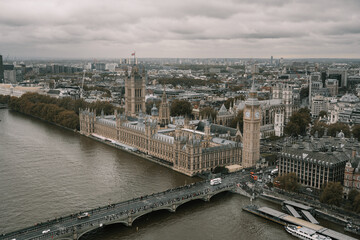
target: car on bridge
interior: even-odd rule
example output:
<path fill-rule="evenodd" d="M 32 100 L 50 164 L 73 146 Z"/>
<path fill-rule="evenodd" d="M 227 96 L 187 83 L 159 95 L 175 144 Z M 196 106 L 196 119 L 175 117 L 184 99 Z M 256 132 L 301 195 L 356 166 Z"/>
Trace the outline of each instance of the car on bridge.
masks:
<path fill-rule="evenodd" d="M 85 218 L 90 217 L 90 214 L 87 212 L 85 212 L 83 213 L 79 215 L 78 214 L 78 218 L 79 220 Z"/>
<path fill-rule="evenodd" d="M 41 232 L 44 234 L 45 234 L 51 231 L 49 230 L 51 229 L 48 229 Z"/>
<path fill-rule="evenodd" d="M 216 179 L 211 179 L 210 181 L 210 185 L 214 186 L 213 185 L 221 184 L 221 178 L 214 178 Z"/>

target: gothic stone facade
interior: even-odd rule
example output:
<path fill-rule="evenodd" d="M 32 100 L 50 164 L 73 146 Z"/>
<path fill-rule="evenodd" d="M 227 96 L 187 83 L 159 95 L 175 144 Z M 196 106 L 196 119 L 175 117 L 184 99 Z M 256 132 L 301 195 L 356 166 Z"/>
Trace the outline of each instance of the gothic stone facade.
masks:
<path fill-rule="evenodd" d="M 278 84 L 272 88 L 273 94 L 272 93 L 273 98 L 269 100 L 263 100 L 259 101 L 261 114 L 262 118 L 261 119 L 260 131 L 262 139 L 266 138 L 270 136 L 283 136 L 285 124 L 288 122 L 293 112 L 295 112 L 299 109 L 298 98 L 298 94 L 294 92 L 293 86 L 285 85 L 280 85 Z M 219 111 L 216 120 L 218 124 L 223 125 L 227 125 L 236 117 L 237 113 L 245 108 L 246 101 L 234 101 L 233 106 L 228 109 L 223 105 Z"/>
<path fill-rule="evenodd" d="M 142 73 L 144 74 L 140 74 L 140 71 L 137 65 L 134 65 L 131 70 L 131 72 L 130 77 L 127 72 L 126 70 L 125 89 L 125 112 L 128 116 L 132 116 L 134 117 L 140 112 L 145 112 L 146 109 L 145 104 L 145 96 L 146 92 L 145 83 L 145 72 Z"/>
<path fill-rule="evenodd" d="M 243 167 L 251 167 L 256 165 L 256 162 L 260 160 L 260 126 L 261 118 L 260 105 L 257 97 L 257 93 L 253 85 L 248 98 L 245 103 L 243 118 L 244 125 L 243 126 Z"/>
<path fill-rule="evenodd" d="M 210 131 L 210 125 L 206 124 L 204 132 L 190 129 L 182 128 L 178 126 L 174 129 L 160 129 L 156 119 L 144 119 L 141 113 L 137 122 L 132 122 L 124 115 L 101 116 L 97 117 L 95 112 L 88 110 L 81 110 L 79 115 L 80 121 L 80 132 L 86 135 L 101 136 L 109 139 L 116 143 L 123 144 L 132 148 L 136 148 L 139 151 L 145 153 L 162 161 L 173 168 L 175 170 L 190 176 L 206 171 L 208 171 L 218 166 L 224 166 L 236 164 L 241 164 L 241 143 L 215 137 Z"/>

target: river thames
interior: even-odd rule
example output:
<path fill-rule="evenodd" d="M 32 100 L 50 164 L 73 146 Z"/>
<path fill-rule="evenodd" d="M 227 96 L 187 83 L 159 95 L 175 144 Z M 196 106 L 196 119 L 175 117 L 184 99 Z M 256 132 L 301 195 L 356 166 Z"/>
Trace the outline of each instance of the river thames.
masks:
<path fill-rule="evenodd" d="M 159 165 L 67 130 L 3 108 L 0 113 L 0 234 L 5 233 L 58 217 L 113 203 L 172 188 L 200 180 L 196 178 L 191 178 Z M 248 198 L 230 193 L 224 193 L 212 198 L 210 202 L 194 201 L 179 207 L 175 213 L 164 211 L 154 212 L 135 221 L 132 227 L 126 227 L 120 224 L 108 226 L 86 235 L 80 239 L 102 239 L 106 240 L 121 239 L 170 239 L 174 240 L 193 239 L 293 239 L 281 226 L 250 214 L 240 209 L 250 203 Z M 255 200 L 256 204 L 278 208 L 278 206 L 261 200 Z M 334 224 L 321 222 L 330 227 Z"/>

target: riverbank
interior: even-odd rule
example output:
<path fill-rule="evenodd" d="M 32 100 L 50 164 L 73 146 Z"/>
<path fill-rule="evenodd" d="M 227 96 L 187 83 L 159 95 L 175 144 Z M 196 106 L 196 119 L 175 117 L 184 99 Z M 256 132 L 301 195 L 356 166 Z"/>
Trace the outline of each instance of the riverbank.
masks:
<path fill-rule="evenodd" d="M 125 149 L 126 148 L 117 145 L 111 142 L 105 141 L 101 139 L 94 137 L 90 135 L 89 136 L 81 133 L 79 131 L 75 131 L 79 134 L 85 137 L 87 137 L 94 140 L 112 147 L 116 148 L 120 150 L 128 153 L 142 158 L 152 162 L 155 163 L 156 163 L 164 167 L 166 167 L 176 171 L 176 169 L 171 166 L 172 165 L 166 164 L 160 161 L 161 159 L 158 160 L 154 157 L 153 157 L 141 152 L 137 152 Z M 182 172 L 178 171 L 177 172 L 181 173 L 185 175 L 187 175 Z"/>
<path fill-rule="evenodd" d="M 194 177 L 198 177 L 200 176 L 189 175 L 185 173 L 178 170 L 169 164 L 165 163 L 160 159 L 157 159 L 157 158 L 146 154 L 141 152 L 135 152 L 116 145 L 113 143 L 94 137 L 90 135 L 86 135 L 81 133 L 76 129 L 67 128 L 67 127 L 46 120 L 36 116 L 31 115 L 21 112 L 10 109 L 8 110 L 13 111 L 14 111 L 29 117 L 35 118 L 42 121 L 52 125 L 54 125 L 63 129 L 74 132 L 80 135 L 97 141 L 120 150 L 139 157 L 168 168 L 185 175 L 187 176 Z"/>
<path fill-rule="evenodd" d="M 335 212 L 330 209 L 326 208 L 320 208 L 323 210 L 319 210 L 319 206 L 309 203 L 308 201 L 297 199 L 292 198 L 285 195 L 280 194 L 273 191 L 269 191 L 265 190 L 264 193 L 260 194 L 258 198 L 269 201 L 273 203 L 281 205 L 283 201 L 288 200 L 299 202 L 306 205 L 313 207 L 315 210 L 316 216 L 317 216 L 328 221 L 338 224 L 345 227 L 349 221 L 349 216 Z M 357 217 L 359 218 L 352 218 L 351 221 L 356 224 L 360 224 L 360 216 Z"/>

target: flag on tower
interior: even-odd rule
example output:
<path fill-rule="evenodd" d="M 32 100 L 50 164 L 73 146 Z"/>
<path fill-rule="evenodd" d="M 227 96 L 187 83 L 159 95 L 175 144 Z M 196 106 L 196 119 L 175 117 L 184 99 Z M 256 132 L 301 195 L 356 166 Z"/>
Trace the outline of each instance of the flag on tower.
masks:
<path fill-rule="evenodd" d="M 131 56 L 135 56 L 135 52 L 134 51 L 131 55 Z"/>

